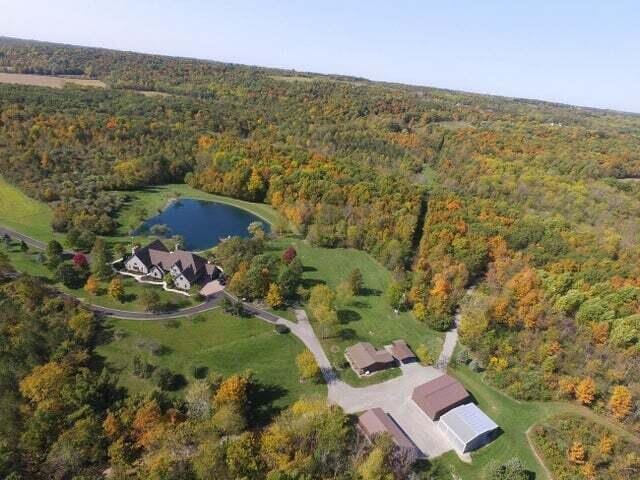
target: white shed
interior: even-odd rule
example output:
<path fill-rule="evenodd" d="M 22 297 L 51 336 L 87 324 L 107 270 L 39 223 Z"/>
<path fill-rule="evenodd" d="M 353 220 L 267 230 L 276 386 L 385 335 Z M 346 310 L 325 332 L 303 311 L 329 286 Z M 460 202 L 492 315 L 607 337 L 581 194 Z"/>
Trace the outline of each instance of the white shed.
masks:
<path fill-rule="evenodd" d="M 465 453 L 479 448 L 493 440 L 498 435 L 498 425 L 473 403 L 469 403 L 455 408 L 441 416 L 438 425 L 441 430 L 449 439 L 458 453 Z"/>

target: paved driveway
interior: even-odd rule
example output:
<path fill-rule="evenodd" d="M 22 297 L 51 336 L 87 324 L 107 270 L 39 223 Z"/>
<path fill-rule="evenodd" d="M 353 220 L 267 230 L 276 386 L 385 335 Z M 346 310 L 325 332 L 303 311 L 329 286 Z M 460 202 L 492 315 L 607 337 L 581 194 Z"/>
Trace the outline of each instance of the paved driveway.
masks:
<path fill-rule="evenodd" d="M 329 384 L 329 400 L 339 405 L 348 413 L 355 413 L 377 407 L 381 408 L 390 415 L 427 458 L 433 458 L 453 448 L 437 427 L 437 423 L 432 421 L 411 401 L 411 394 L 417 386 L 441 376 L 443 373 L 435 368 L 414 363 L 401 366 L 402 375 L 382 383 L 366 387 L 357 388 L 352 387 L 341 381 L 336 381 Z"/>

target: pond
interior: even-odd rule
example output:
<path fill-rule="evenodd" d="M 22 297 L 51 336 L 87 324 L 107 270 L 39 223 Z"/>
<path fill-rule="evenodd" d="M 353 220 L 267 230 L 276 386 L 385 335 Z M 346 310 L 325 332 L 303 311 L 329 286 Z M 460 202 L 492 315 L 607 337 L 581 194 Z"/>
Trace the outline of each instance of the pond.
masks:
<path fill-rule="evenodd" d="M 223 239 L 230 236 L 248 237 L 247 228 L 251 222 L 257 221 L 261 222 L 265 231 L 269 231 L 268 223 L 243 209 L 226 204 L 209 201 L 190 199 L 180 199 L 171 203 L 167 208 L 157 215 L 145 221 L 136 233 L 152 233 L 167 237 L 178 235 L 182 236 L 185 241 L 184 249 L 197 251 L 204 250 L 215 246 Z"/>

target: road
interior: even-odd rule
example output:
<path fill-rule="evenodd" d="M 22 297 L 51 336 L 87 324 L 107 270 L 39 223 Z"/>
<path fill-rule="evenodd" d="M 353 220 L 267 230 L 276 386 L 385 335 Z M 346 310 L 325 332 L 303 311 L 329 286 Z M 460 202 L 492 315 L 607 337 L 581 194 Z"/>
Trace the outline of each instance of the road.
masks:
<path fill-rule="evenodd" d="M 46 243 L 28 236 L 20 233 L 14 230 L 9 229 L 5 227 L 0 226 L 0 237 L 4 237 L 6 235 L 10 236 L 12 239 L 24 241 L 28 246 L 41 250 L 46 250 Z"/>

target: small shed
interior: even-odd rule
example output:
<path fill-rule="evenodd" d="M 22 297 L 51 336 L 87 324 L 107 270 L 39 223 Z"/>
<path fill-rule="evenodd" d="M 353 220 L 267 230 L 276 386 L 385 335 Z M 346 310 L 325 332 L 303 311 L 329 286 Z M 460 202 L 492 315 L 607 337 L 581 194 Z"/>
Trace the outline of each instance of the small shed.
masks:
<path fill-rule="evenodd" d="M 462 384 L 451 376 L 447 375 L 443 375 L 415 388 L 412 394 L 412 399 L 417 406 L 432 420 L 438 420 L 441 415 L 458 406 L 471 402 L 471 397 Z"/>
<path fill-rule="evenodd" d="M 364 375 L 389 368 L 395 365 L 395 361 L 392 355 L 384 349 L 377 350 L 369 343 L 365 342 L 361 342 L 349 347 L 345 351 L 345 356 L 351 366 L 358 375 Z"/>
<path fill-rule="evenodd" d="M 392 342 L 391 348 L 391 353 L 400 363 L 404 364 L 414 362 L 418 359 L 408 345 L 406 341 L 402 340 L 396 340 Z"/>
<path fill-rule="evenodd" d="M 406 452 L 414 461 L 419 453 L 416 447 L 407 436 L 399 427 L 389 415 L 380 408 L 375 408 L 365 412 L 358 417 L 358 425 L 361 431 L 368 440 L 373 442 L 376 436 L 383 434 L 389 434 L 396 446 Z"/>
<path fill-rule="evenodd" d="M 464 453 L 475 450 L 492 441 L 499 434 L 498 425 L 473 403 L 469 403 L 455 408 L 444 414 L 440 419 L 438 425 L 440 429 L 452 443 L 456 451 L 460 453 Z"/>

